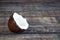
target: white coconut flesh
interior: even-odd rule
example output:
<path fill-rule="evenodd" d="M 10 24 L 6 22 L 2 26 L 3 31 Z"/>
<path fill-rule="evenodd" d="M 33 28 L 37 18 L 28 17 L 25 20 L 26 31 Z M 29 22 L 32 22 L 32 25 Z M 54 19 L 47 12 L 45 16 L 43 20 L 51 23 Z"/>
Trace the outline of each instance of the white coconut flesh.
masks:
<path fill-rule="evenodd" d="M 14 21 L 15 21 L 19 28 L 23 29 L 27 29 L 29 25 L 27 21 L 27 20 L 17 13 L 14 13 L 13 16 Z"/>

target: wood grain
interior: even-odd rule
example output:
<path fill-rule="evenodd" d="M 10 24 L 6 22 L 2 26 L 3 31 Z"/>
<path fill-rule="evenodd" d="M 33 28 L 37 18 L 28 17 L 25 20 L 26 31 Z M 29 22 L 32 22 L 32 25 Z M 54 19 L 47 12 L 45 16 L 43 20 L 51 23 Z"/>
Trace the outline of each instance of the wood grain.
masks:
<path fill-rule="evenodd" d="M 27 0 L 22 1 L 24 0 L 0 0 L 0 40 L 60 40 L 60 5 L 59 0 L 29 0 L 31 1 Z M 11 32 L 8 28 L 8 21 L 10 17 L 14 12 L 16 12 L 21 15 L 27 19 L 28 22 L 29 20 L 29 27 L 31 28 L 29 28 L 24 32 L 21 34 L 16 34 Z"/>

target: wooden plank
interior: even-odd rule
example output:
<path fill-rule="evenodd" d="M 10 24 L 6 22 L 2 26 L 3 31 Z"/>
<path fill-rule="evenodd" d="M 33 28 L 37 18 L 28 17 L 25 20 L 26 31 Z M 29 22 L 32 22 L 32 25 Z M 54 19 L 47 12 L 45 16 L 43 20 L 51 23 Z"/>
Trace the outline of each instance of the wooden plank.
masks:
<path fill-rule="evenodd" d="M 60 8 L 58 7 L 50 7 L 38 6 L 36 3 L 37 6 L 32 5 L 31 7 L 31 5 L 29 6 L 30 5 L 24 6 L 22 5 L 18 6 L 14 5 L 16 6 L 11 5 L 10 7 L 9 5 L 6 7 L 2 6 L 0 7 L 0 11 L 17 11 L 28 12 L 41 11 L 51 11 L 49 10 L 53 11 L 57 9 L 58 10 L 60 10 Z M 34 9 L 34 7 L 35 7 L 35 8 Z"/>
<path fill-rule="evenodd" d="M 22 3 L 26 2 L 24 3 L 29 2 L 56 2 L 56 0 L 51 1 L 53 0 L 0 0 L 0 2 L 22 2 Z"/>
<path fill-rule="evenodd" d="M 0 18 L 0 26 L 4 24 L 5 26 L 5 19 L 4 18 Z"/>
<path fill-rule="evenodd" d="M 15 2 L 0 2 L 1 7 L 0 5 L 1 8 L 3 6 L 4 7 L 8 6 L 6 7 L 10 6 L 8 7 L 15 6 L 23 6 L 21 7 L 26 6 L 24 7 L 29 6 L 31 6 L 29 7 L 33 6 L 37 8 L 40 7 L 44 7 L 42 6 L 49 8 L 47 7 L 55 7 L 59 8 L 60 7 L 59 3 L 60 4 L 59 2 L 52 3 L 48 2 L 50 3 L 45 2 L 47 3 L 42 2 L 44 3 L 38 2 L 40 3 L 32 2 L 34 3 L 29 2 L 31 3 L 27 2 L 29 3 L 25 2 L 27 3 Z M 6 4 L 7 4 L 7 5 L 6 6 Z M 51 9 L 52 8 L 50 8 L 50 9 Z"/>
<path fill-rule="evenodd" d="M 22 33 L 20 34 L 60 34 L 60 28 L 56 27 L 57 28 L 51 27 L 52 28 L 42 27 L 30 27 Z M 12 32 L 7 28 L 9 27 L 0 27 L 0 35 L 4 35 L 8 34 L 6 35 L 13 34 L 13 32 Z"/>
<path fill-rule="evenodd" d="M 56 34 L 39 34 L 41 35 L 37 34 L 16 34 L 14 35 L 2 35 L 0 38 L 2 40 L 28 40 L 26 39 L 31 40 L 57 40 L 58 38 Z"/>
<path fill-rule="evenodd" d="M 8 16 L 8 17 L 12 15 L 13 13 L 10 11 L 0 11 L 0 17 L 4 17 L 3 18 Z"/>
<path fill-rule="evenodd" d="M 39 3 L 38 4 L 26 4 L 24 5 L 24 4 L 20 4 L 20 3 L 0 3 L 1 6 L 0 6 L 0 11 L 2 12 L 0 14 L 2 14 L 0 16 L 2 15 L 6 16 L 6 15 L 8 16 L 11 15 L 13 12 L 22 12 L 21 15 L 24 15 L 24 16 L 41 16 L 42 15 L 44 18 L 46 15 L 47 17 L 52 17 L 52 16 L 60 16 L 60 7 L 59 6 L 56 6 L 57 4 L 51 4 L 51 5 L 48 5 L 46 4 L 46 6 L 44 6 L 43 4 L 39 4 Z M 54 5 L 53 7 L 52 5 Z M 8 14 L 8 13 L 10 13 Z M 59 5 L 59 4 L 58 4 Z"/>
<path fill-rule="evenodd" d="M 11 16 L 14 12 L 18 12 L 17 13 L 26 17 L 53 17 L 60 16 L 60 11 L 59 10 L 57 11 L 58 10 L 54 11 L 54 9 L 51 13 L 51 11 L 39 11 L 35 12 L 37 11 L 33 12 L 35 11 L 31 12 L 27 12 L 17 11 L 0 11 L 0 17 L 7 17 Z"/>

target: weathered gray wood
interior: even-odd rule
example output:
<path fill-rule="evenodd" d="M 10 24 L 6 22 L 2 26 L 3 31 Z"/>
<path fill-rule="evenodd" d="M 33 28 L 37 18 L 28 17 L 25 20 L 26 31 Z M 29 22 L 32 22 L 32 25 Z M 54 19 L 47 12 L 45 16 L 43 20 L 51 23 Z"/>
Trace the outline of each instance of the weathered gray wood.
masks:
<path fill-rule="evenodd" d="M 34 17 L 51 17 L 60 16 L 60 11 L 58 10 L 55 11 L 51 9 L 51 11 L 46 10 L 48 11 L 42 11 L 44 10 L 40 11 L 35 12 L 37 11 L 34 12 L 32 9 L 33 12 L 28 12 L 16 11 L 0 11 L 0 17 L 7 16 L 5 17 L 9 16 L 7 17 L 11 16 L 14 12 L 20 13 L 18 14 L 22 15 L 26 17 L 31 17 L 29 16 Z"/>
<path fill-rule="evenodd" d="M 50 27 L 45 27 L 39 26 L 41 27 L 30 27 L 24 32 L 20 34 L 60 34 L 60 27 L 54 27 L 48 26 Z M 12 34 L 14 33 L 10 31 L 8 27 L 0 27 L 0 35 L 7 35 L 5 34 L 9 35 L 7 34 Z"/>
<path fill-rule="evenodd" d="M 26 2 L 24 3 L 29 2 L 44 2 L 42 3 L 47 2 L 56 2 L 60 0 L 0 0 L 0 2 L 22 2 L 22 3 Z"/>
<path fill-rule="evenodd" d="M 60 36 L 57 34 L 60 34 L 60 3 L 58 1 L 60 0 L 29 0 L 31 1 L 27 0 L 22 1 L 24 0 L 16 0 L 18 1 L 14 0 L 0 0 L 0 40 L 60 40 L 59 38 Z M 26 18 L 28 20 L 29 24 L 29 28 L 24 32 L 20 34 L 16 34 L 11 32 L 8 28 L 8 21 L 9 17 L 15 12 L 16 12 L 20 14 Z M 40 3 L 39 4 L 39 2 L 40 2 Z"/>
<path fill-rule="evenodd" d="M 57 35 L 55 34 L 16 34 L 14 35 L 2 35 L 0 38 L 0 40 L 58 40 Z"/>

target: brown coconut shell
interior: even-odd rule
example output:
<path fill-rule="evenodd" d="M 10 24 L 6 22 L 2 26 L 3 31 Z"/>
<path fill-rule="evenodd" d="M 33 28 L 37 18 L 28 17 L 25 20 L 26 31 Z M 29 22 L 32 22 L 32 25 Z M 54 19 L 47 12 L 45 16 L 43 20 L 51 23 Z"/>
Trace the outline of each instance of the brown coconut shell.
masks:
<path fill-rule="evenodd" d="M 9 19 L 8 22 L 8 27 L 11 32 L 17 33 L 21 33 L 25 31 L 24 29 L 19 28 L 17 24 L 16 23 L 13 18 L 13 14 L 12 14 Z"/>

